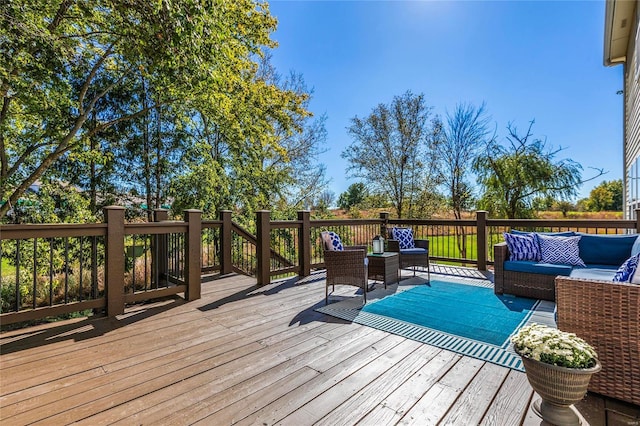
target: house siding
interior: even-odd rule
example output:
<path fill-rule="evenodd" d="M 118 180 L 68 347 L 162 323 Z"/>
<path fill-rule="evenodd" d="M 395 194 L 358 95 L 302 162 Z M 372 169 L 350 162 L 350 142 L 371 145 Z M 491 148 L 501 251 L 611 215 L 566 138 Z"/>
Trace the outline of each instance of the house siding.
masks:
<path fill-rule="evenodd" d="M 636 209 L 640 208 L 640 60 L 638 52 L 640 45 L 639 37 L 640 7 L 636 6 L 635 17 L 628 45 L 627 58 L 624 68 L 624 118 L 625 122 L 624 131 L 625 162 L 626 200 L 626 218 L 634 218 Z"/>

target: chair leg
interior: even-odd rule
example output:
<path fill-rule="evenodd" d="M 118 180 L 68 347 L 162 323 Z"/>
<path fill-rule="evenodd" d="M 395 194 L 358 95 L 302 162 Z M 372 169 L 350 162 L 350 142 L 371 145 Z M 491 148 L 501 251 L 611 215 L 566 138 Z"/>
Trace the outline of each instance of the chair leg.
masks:
<path fill-rule="evenodd" d="M 325 287 L 325 305 L 328 305 L 328 289 L 329 285 L 327 284 Z"/>

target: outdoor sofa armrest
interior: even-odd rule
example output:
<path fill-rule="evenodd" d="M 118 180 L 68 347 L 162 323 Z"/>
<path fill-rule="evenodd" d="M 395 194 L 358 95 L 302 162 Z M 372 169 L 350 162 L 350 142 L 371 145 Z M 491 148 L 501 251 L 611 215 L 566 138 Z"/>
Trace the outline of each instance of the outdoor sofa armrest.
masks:
<path fill-rule="evenodd" d="M 367 246 L 361 245 L 356 245 L 352 246 L 344 246 L 344 251 L 348 251 L 363 250 L 365 255 L 366 255 L 367 251 Z"/>
<path fill-rule="evenodd" d="M 504 261 L 508 259 L 509 255 L 508 248 L 506 242 L 502 242 L 494 245 L 494 293 L 499 294 L 503 294 L 504 290 Z"/>
<path fill-rule="evenodd" d="M 558 275 L 555 279 L 557 322 L 558 329 L 574 333 L 585 340 L 595 348 L 603 369 L 591 378 L 589 390 L 608 396 L 640 405 L 640 285 L 628 283 L 580 279 Z"/>

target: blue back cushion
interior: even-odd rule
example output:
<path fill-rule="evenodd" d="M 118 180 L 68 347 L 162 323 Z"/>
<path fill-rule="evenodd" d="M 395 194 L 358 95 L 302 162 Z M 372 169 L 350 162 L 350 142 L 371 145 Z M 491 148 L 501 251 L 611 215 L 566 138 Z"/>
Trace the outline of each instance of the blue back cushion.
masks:
<path fill-rule="evenodd" d="M 532 232 L 522 231 L 514 229 L 513 228 L 510 232 L 513 234 L 520 235 L 532 235 L 536 233 L 539 234 L 543 235 L 556 236 L 572 236 L 577 235 L 574 231 L 570 231 L 550 232 Z"/>
<path fill-rule="evenodd" d="M 620 266 L 630 257 L 632 248 L 637 239 L 637 235 L 600 235 L 594 234 L 578 233 L 581 237 L 578 244 L 581 259 L 587 264 L 615 265 Z"/>
<path fill-rule="evenodd" d="M 408 249 L 415 248 L 415 244 L 413 236 L 412 228 L 398 228 L 394 227 L 392 230 L 392 234 L 393 238 L 399 242 L 400 249 Z"/>
<path fill-rule="evenodd" d="M 504 233 L 504 237 L 508 247 L 509 253 L 509 260 L 516 261 L 525 260 L 540 261 L 540 251 L 538 243 L 535 237 L 536 236 Z"/>

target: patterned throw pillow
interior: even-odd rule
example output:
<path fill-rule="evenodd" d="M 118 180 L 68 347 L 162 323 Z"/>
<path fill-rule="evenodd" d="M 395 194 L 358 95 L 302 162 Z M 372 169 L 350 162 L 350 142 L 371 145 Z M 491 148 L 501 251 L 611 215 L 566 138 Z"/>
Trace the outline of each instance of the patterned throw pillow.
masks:
<path fill-rule="evenodd" d="M 580 240 L 581 236 L 572 236 L 568 237 L 552 236 L 537 234 L 541 257 L 541 263 L 562 264 L 577 266 L 586 266 L 579 255 L 579 248 L 578 244 Z"/>
<path fill-rule="evenodd" d="M 415 248 L 415 244 L 413 236 L 412 228 L 392 228 L 392 232 L 393 238 L 399 242 L 400 249 L 404 249 Z"/>
<path fill-rule="evenodd" d="M 504 237 L 510 254 L 509 260 L 514 261 L 540 261 L 540 251 L 537 239 L 533 235 L 517 234 L 504 233 Z"/>
<path fill-rule="evenodd" d="M 339 235 L 331 231 L 325 231 L 321 233 L 321 235 L 327 249 L 331 251 L 344 251 L 343 243 L 342 245 Z"/>
<path fill-rule="evenodd" d="M 632 282 L 636 283 L 639 282 L 636 274 L 638 266 L 640 259 L 640 254 L 632 256 L 623 263 L 617 271 L 613 279 L 614 282 Z"/>

